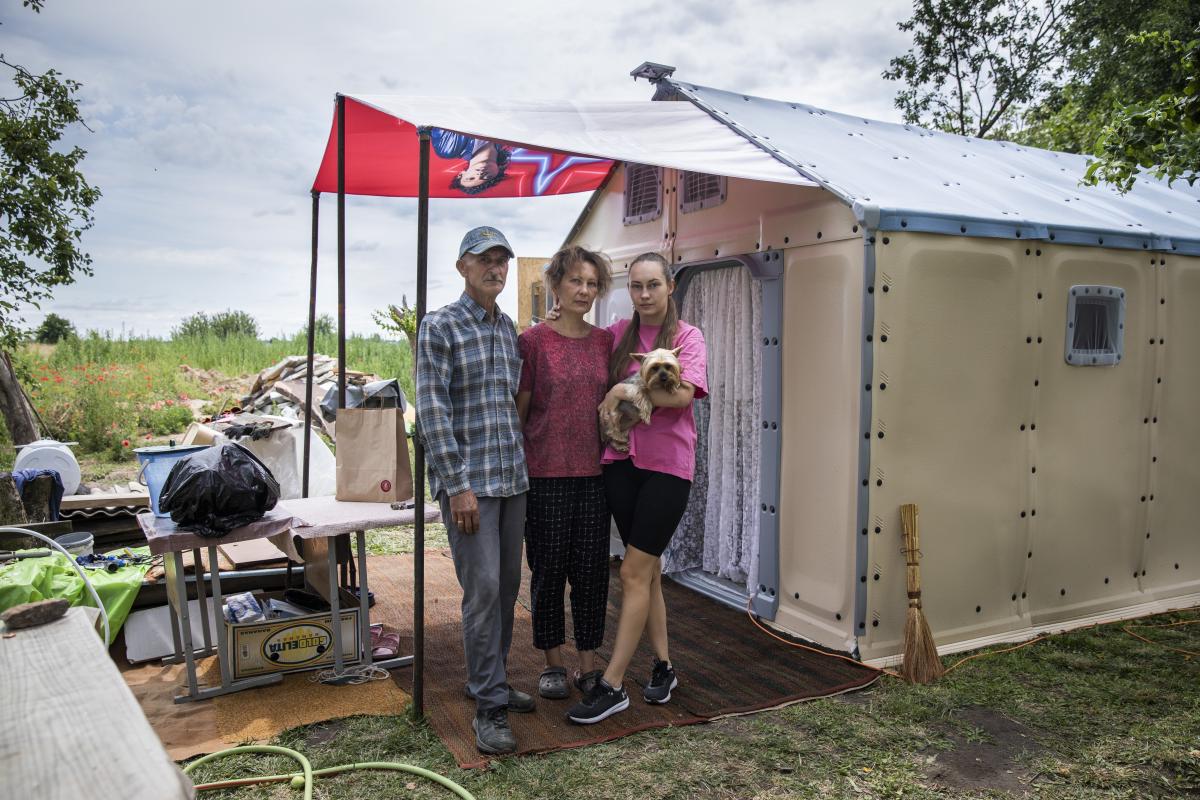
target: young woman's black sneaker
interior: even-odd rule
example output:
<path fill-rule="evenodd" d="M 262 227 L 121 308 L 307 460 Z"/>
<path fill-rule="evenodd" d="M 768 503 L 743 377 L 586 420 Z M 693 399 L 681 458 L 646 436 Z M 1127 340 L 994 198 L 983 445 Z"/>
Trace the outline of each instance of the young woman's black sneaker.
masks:
<path fill-rule="evenodd" d="M 666 704 L 670 699 L 672 690 L 678 686 L 678 681 L 674 669 L 668 662 L 655 659 L 650 680 L 643 692 L 645 702 L 653 704 Z"/>
<path fill-rule="evenodd" d="M 629 698 L 624 688 L 613 688 L 600 677 L 582 700 L 571 708 L 566 714 L 569 720 L 578 724 L 590 724 L 599 722 L 629 707 Z"/>

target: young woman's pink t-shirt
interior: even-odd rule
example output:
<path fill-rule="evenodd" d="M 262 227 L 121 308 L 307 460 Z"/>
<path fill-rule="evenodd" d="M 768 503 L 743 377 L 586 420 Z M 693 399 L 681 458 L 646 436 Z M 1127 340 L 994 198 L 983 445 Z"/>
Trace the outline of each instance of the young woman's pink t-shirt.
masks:
<path fill-rule="evenodd" d="M 673 475 L 691 481 L 694 475 L 695 449 L 697 437 L 692 405 L 681 408 L 655 407 L 649 424 L 638 423 L 630 430 L 630 449 L 628 455 L 606 445 L 601 460 L 605 464 L 629 458 L 637 468 Z M 694 399 L 707 396 L 706 349 L 702 331 L 680 320 L 672 347 L 680 347 L 681 379 L 695 387 Z M 652 349 L 661 327 L 642 324 L 639 330 L 639 353 Z M 630 321 L 621 320 L 606 328 L 612 333 L 614 351 Z M 627 374 L 635 373 L 640 365 L 632 360 Z"/>

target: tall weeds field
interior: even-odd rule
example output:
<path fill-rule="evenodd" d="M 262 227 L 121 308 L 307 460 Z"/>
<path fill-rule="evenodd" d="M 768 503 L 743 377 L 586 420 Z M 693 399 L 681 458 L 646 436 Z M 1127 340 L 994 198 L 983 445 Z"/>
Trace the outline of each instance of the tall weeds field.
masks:
<path fill-rule="evenodd" d="M 56 345 L 29 345 L 14 354 L 14 366 L 43 423 L 46 435 L 62 440 L 77 441 L 80 453 L 102 453 L 116 461 L 130 457 L 132 448 L 155 436 L 181 432 L 192 419 L 192 401 L 199 399 L 218 405 L 237 404 L 258 372 L 291 355 L 304 355 L 307 345 L 306 336 L 266 340 L 245 336 L 192 336 L 174 339 L 122 338 L 91 332 L 85 337 L 66 339 Z M 414 395 L 409 345 L 376 337 L 352 337 L 346 340 L 346 368 L 399 380 L 407 396 Z M 337 357 L 336 336 L 318 335 L 315 352 Z M 207 374 L 197 378 L 196 369 Z"/>

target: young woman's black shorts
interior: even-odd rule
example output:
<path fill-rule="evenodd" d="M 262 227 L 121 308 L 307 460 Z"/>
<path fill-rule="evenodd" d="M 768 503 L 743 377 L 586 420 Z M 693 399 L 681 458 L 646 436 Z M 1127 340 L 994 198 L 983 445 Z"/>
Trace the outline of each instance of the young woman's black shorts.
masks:
<path fill-rule="evenodd" d="M 657 557 L 662 555 L 686 509 L 692 482 L 673 475 L 637 468 L 629 458 L 603 466 L 603 473 L 608 504 L 624 545 Z"/>

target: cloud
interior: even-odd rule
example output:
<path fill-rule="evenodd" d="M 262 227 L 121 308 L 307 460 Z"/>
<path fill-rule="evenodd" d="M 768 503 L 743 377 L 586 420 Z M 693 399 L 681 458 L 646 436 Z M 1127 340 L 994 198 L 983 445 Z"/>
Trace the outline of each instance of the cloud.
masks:
<path fill-rule="evenodd" d="M 497 6 L 466 0 L 449 13 L 440 5 L 369 0 L 348 6 L 313 0 L 269 0 L 237 4 L 146 3 L 130 1 L 54 0 L 39 15 L 15 8 L 4 18 L 5 55 L 37 71 L 52 67 L 84 84 L 79 97 L 92 133 L 77 128 L 64 143 L 89 150 L 82 170 L 104 193 L 83 244 L 94 258 L 95 276 L 63 288 L 32 319 L 52 310 L 67 315 L 77 326 L 164 334 L 193 310 L 243 309 L 257 318 L 264 331 L 295 331 L 306 320 L 311 228 L 309 188 L 328 136 L 336 91 L 381 91 L 402 94 L 615 100 L 647 100 L 653 89 L 627 73 L 644 59 L 676 65 L 683 80 L 893 120 L 892 87 L 878 75 L 909 44 L 894 24 L 910 14 L 909 0 L 881 0 L 875 3 L 745 0 L 647 4 L 625 0 L 589 6 L 585 18 L 550 0 L 521 0 L 507 4 L 496 37 L 472 35 L 466 21 Z M 370 311 L 415 293 L 415 200 L 347 198 L 347 314 L 351 330 L 375 332 Z M 480 223 L 501 226 L 520 255 L 549 256 L 558 247 L 588 198 L 584 195 L 533 200 L 435 201 L 431 203 L 429 306 L 452 301 L 462 289 L 453 265 L 463 231 Z M 318 304 L 322 314 L 336 311 L 335 201 L 327 196 L 320 201 Z M 515 313 L 515 275 L 500 302 Z"/>

